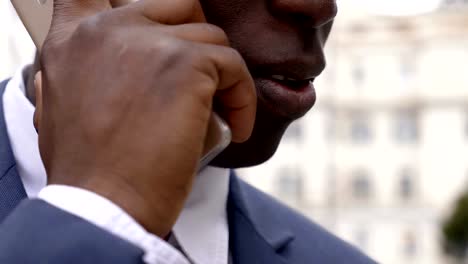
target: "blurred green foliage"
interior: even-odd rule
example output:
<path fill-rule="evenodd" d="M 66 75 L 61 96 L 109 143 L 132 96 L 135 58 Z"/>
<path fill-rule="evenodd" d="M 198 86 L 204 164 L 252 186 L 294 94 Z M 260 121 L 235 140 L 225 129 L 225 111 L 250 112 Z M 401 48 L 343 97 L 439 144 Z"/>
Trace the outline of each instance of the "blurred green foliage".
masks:
<path fill-rule="evenodd" d="M 455 257 L 460 259 L 464 259 L 467 257 L 468 241 L 468 192 L 465 192 L 460 198 L 457 202 L 453 211 L 449 218 L 446 221 L 443 226 L 443 246 L 445 251 L 449 254 Z"/>

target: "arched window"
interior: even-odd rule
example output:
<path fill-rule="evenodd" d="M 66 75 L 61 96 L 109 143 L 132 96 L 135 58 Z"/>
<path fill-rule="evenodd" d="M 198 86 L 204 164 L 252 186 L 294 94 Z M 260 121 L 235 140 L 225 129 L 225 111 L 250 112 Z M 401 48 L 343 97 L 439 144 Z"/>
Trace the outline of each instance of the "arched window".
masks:
<path fill-rule="evenodd" d="M 403 255 L 407 258 L 414 258 L 417 254 L 418 249 L 416 236 L 415 235 L 412 231 L 408 231 L 403 234 L 403 239 L 402 243 L 403 247 L 402 251 Z"/>
<path fill-rule="evenodd" d="M 365 70 L 364 61 L 362 57 L 357 57 L 354 61 L 352 65 L 351 72 L 351 76 L 354 83 L 358 91 L 361 90 L 366 78 L 366 74 Z"/>
<path fill-rule="evenodd" d="M 397 142 L 403 144 L 409 144 L 416 143 L 418 139 L 419 135 L 418 115 L 417 111 L 411 110 L 403 110 L 396 113 L 394 123 L 394 137 Z"/>
<path fill-rule="evenodd" d="M 349 116 L 350 124 L 350 129 L 349 131 L 352 144 L 366 144 L 371 141 L 373 136 L 371 128 L 370 118 L 366 112 L 362 111 L 352 111 Z"/>
<path fill-rule="evenodd" d="M 371 186 L 369 173 L 366 170 L 360 169 L 354 172 L 352 176 L 352 193 L 354 198 L 360 200 L 365 200 L 369 199 L 372 194 L 372 186 Z"/>
<path fill-rule="evenodd" d="M 366 225 L 362 225 L 354 231 L 354 239 L 356 244 L 361 250 L 366 251 L 369 244 L 369 234 L 368 230 L 363 227 L 361 227 Z"/>
<path fill-rule="evenodd" d="M 289 126 L 285 133 L 284 138 L 285 140 L 289 140 L 302 141 L 303 135 L 304 134 L 303 130 L 304 128 L 301 122 L 296 121 Z"/>
<path fill-rule="evenodd" d="M 399 180 L 398 193 L 399 197 L 403 199 L 404 200 L 408 200 L 414 197 L 415 190 L 414 175 L 414 171 L 409 168 L 405 168 L 400 171 Z"/>

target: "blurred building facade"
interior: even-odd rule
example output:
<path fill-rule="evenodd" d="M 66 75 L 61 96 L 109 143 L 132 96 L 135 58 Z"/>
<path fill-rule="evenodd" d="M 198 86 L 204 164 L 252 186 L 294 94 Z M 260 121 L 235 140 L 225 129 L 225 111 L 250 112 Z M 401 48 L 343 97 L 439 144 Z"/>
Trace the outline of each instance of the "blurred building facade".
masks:
<path fill-rule="evenodd" d="M 320 223 L 333 232 L 354 244 L 382 263 L 410 263 L 439 264 L 448 262 L 440 247 L 441 224 L 458 196 L 468 185 L 468 9 L 466 0 L 446 0 L 445 5 L 435 12 L 411 17 L 386 17 L 370 15 L 341 1 L 342 5 L 332 36 L 327 45 L 328 69 L 317 82 L 318 102 L 310 114 L 290 127 L 278 152 L 267 164 L 240 171 L 246 180 L 286 202 Z"/>
<path fill-rule="evenodd" d="M 448 263 L 439 247 L 440 225 L 458 195 L 464 190 L 468 183 L 468 17 L 467 0 L 444 0 L 446 5 L 437 12 L 408 18 L 372 16 L 352 6 L 352 1 L 340 1 L 340 13 L 327 49 L 328 69 L 317 81 L 318 103 L 311 113 L 291 126 L 277 154 L 267 164 L 239 171 L 248 181 L 288 203 L 341 237 L 356 245 L 382 263 Z M 6 27 L 0 27 L 0 79 L 10 76 L 19 65 L 33 61 L 34 46 L 7 0 L 0 3 L 0 19 Z"/>

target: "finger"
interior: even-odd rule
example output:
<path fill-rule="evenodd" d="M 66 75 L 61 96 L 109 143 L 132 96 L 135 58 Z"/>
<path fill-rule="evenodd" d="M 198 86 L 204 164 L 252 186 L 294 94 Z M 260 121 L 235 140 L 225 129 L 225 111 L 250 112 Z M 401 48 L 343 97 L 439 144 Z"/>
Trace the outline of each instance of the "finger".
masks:
<path fill-rule="evenodd" d="M 36 102 L 36 106 L 33 119 L 34 126 L 37 132 L 38 130 L 39 132 L 40 123 L 41 125 L 42 109 L 42 105 L 43 107 L 42 100 L 42 75 L 41 71 L 40 71 L 36 73 L 34 81 L 35 91 Z"/>
<path fill-rule="evenodd" d="M 158 23 L 170 25 L 175 25 L 189 23 L 204 23 L 206 20 L 201 6 L 198 0 L 141 0 L 131 5 L 132 9 L 153 21 Z"/>
<path fill-rule="evenodd" d="M 49 39 L 59 40 L 66 37 L 68 33 L 72 32 L 84 18 L 109 10 L 113 7 L 118 7 L 130 4 L 139 0 L 54 0 L 53 13 L 50 30 Z"/>
<path fill-rule="evenodd" d="M 249 138 L 252 132 L 255 120 L 257 99 L 255 87 L 253 80 L 244 61 L 239 53 L 233 49 L 227 47 L 204 44 L 203 48 L 208 56 L 216 67 L 218 82 L 218 87 L 217 98 L 221 108 L 219 113 L 228 123 L 231 128 L 234 142 L 244 142 Z"/>
<path fill-rule="evenodd" d="M 175 37 L 189 41 L 218 45 L 226 46 L 230 46 L 228 38 L 225 32 L 220 28 L 214 25 L 205 23 L 193 23 L 189 24 L 166 26 L 158 28 L 158 31 L 161 31 Z"/>
<path fill-rule="evenodd" d="M 112 7 L 118 7 L 123 6 L 137 1 L 139 0 L 54 0 L 54 20 L 52 23 L 59 21 L 59 23 L 68 22 L 79 21 L 81 18 L 96 14 L 103 11 L 108 10 Z"/>
<path fill-rule="evenodd" d="M 63 24 L 77 24 L 84 18 L 98 13 L 107 10 L 111 9 L 111 3 L 107 0 L 54 0 L 53 10 L 52 29 L 56 26 L 63 26 Z"/>
<path fill-rule="evenodd" d="M 137 1 L 139 0 L 110 0 L 111 6 L 115 8 L 116 7 L 117 7 L 123 6 Z"/>

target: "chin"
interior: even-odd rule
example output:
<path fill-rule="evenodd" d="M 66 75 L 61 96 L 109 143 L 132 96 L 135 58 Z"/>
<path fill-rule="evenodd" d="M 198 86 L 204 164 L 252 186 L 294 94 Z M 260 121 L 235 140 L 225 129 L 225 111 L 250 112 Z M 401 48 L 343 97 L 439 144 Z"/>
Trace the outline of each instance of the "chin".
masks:
<path fill-rule="evenodd" d="M 292 121 L 278 116 L 269 111 L 265 111 L 263 107 L 258 108 L 255 126 L 251 137 L 246 142 L 240 143 L 232 143 L 217 157 L 212 161 L 210 165 L 225 168 L 241 168 L 259 165 L 269 160 L 275 153 L 278 147 L 282 137 L 286 129 Z"/>
<path fill-rule="evenodd" d="M 272 144 L 267 148 L 252 148 L 255 144 L 250 144 L 250 142 L 243 143 L 239 144 L 233 143 L 224 151 L 212 161 L 210 165 L 223 168 L 230 168 L 232 169 L 250 167 L 259 165 L 269 160 L 274 154 L 279 144 L 279 140 Z"/>

